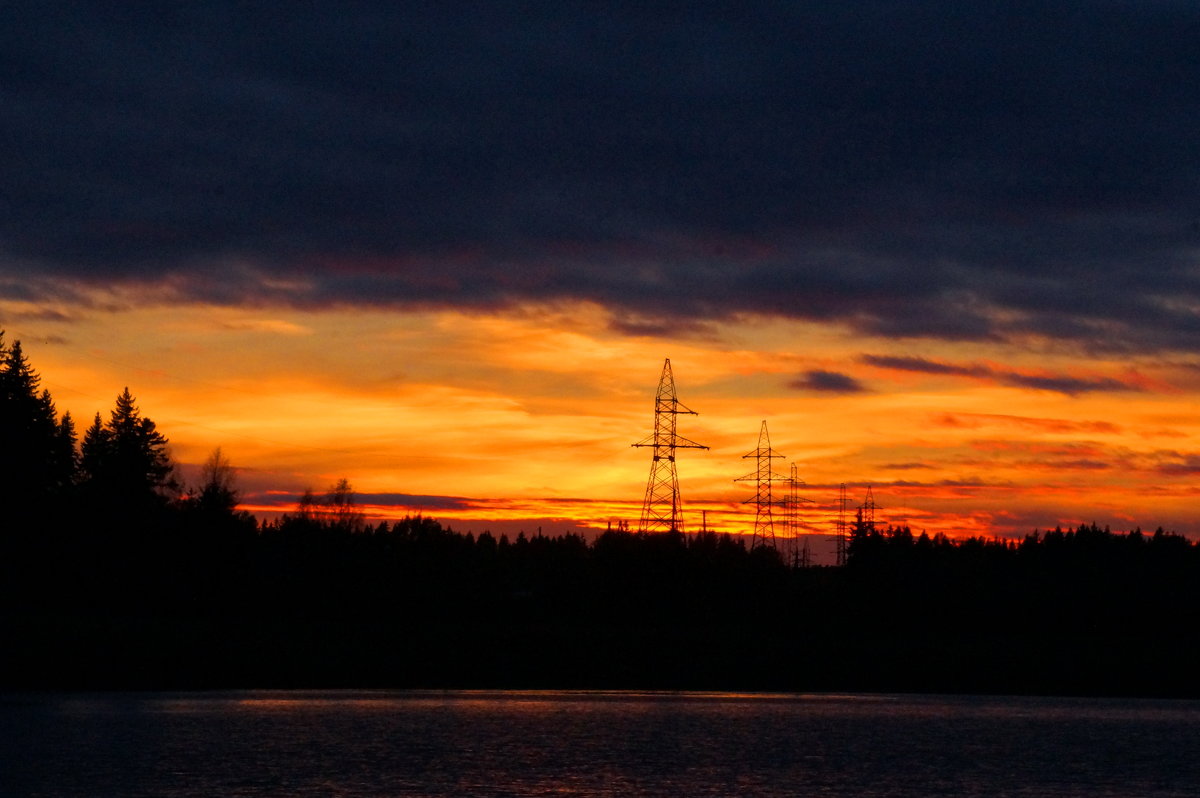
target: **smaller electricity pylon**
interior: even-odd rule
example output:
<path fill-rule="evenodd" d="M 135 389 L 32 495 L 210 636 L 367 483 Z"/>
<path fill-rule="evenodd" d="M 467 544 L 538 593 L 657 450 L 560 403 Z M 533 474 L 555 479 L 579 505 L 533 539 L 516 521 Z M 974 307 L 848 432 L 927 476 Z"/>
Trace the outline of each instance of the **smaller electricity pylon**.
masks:
<path fill-rule="evenodd" d="M 783 502 L 785 535 L 789 542 L 794 567 L 808 567 L 812 564 L 808 536 L 801 543 L 802 529 L 799 510 L 801 503 L 811 501 L 799 495 L 799 489 L 806 484 L 799 477 L 797 463 L 790 463 L 789 475 L 786 480 L 787 493 Z"/>
<path fill-rule="evenodd" d="M 841 566 L 846 565 L 847 557 L 847 522 L 846 518 L 847 502 L 846 484 L 841 482 L 839 494 L 835 541 L 836 545 L 836 565 Z"/>
<path fill-rule="evenodd" d="M 756 462 L 756 471 L 733 481 L 754 481 L 756 485 L 756 495 L 746 502 L 756 506 L 755 526 L 751 541 L 751 550 L 761 546 L 776 547 L 773 510 L 774 506 L 785 503 L 774 499 L 772 487 L 774 480 L 783 479 L 782 475 L 774 474 L 770 460 L 784 456 L 771 448 L 766 420 L 761 425 L 757 448 L 743 456 L 743 459 L 754 458 Z"/>
<path fill-rule="evenodd" d="M 679 436 L 676 431 L 676 421 L 679 414 L 698 415 L 678 401 L 676 393 L 669 357 L 664 363 L 655 400 L 654 431 L 650 436 L 631 446 L 653 448 L 653 456 L 638 532 L 683 532 L 682 507 L 675 459 L 677 448 L 706 449 L 710 448 Z"/>
<path fill-rule="evenodd" d="M 858 509 L 858 517 L 861 529 L 868 533 L 872 533 L 876 531 L 876 524 L 875 511 L 880 508 L 875 502 L 873 495 L 872 487 L 868 485 L 864 502 Z"/>

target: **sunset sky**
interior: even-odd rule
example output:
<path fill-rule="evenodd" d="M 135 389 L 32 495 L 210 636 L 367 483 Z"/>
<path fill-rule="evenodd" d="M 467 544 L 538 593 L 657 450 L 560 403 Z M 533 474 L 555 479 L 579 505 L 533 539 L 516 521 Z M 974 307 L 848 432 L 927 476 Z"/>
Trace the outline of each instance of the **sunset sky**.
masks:
<path fill-rule="evenodd" d="M 21 342 L 59 406 L 84 425 L 127 385 L 168 437 L 185 478 L 218 445 L 238 468 L 245 506 L 264 514 L 293 507 L 298 493 L 348 477 L 373 518 L 423 512 L 462 530 L 561 532 L 638 518 L 650 453 L 630 446 L 650 434 L 658 373 L 670 357 L 681 401 L 701 415 L 680 417 L 680 434 L 712 447 L 678 458 L 688 526 L 750 531 L 752 486 L 741 482 L 762 421 L 806 484 L 803 525 L 824 548 L 840 483 L 856 505 L 872 485 L 881 520 L 949 534 L 1011 535 L 1082 522 L 1200 532 L 1200 6 L 1193 2 L 1018 2 L 544 3 L 201 3 L 11 4 L 0 29 L 0 329 Z"/>

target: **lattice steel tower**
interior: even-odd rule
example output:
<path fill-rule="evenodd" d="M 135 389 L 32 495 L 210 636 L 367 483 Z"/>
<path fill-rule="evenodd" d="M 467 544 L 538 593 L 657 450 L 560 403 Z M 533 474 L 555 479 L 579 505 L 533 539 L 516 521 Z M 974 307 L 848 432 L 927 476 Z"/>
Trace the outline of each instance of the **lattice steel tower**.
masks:
<path fill-rule="evenodd" d="M 808 567 L 811 563 L 811 557 L 808 536 L 804 535 L 804 539 L 801 543 L 802 525 L 800 518 L 800 508 L 802 504 L 811 500 L 800 496 L 799 491 L 805 484 L 799 477 L 798 463 L 790 463 L 789 474 L 786 480 L 787 493 L 783 502 L 785 513 L 784 526 L 792 551 L 793 565 L 797 567 Z"/>
<path fill-rule="evenodd" d="M 799 494 L 799 488 L 804 484 L 798 475 L 798 465 L 794 462 L 789 464 L 789 475 L 787 479 L 787 493 L 784 502 L 785 515 L 784 522 L 786 536 L 793 538 L 798 538 L 800 534 L 799 508 L 801 501 Z"/>
<path fill-rule="evenodd" d="M 847 523 L 846 519 L 847 499 L 846 484 L 841 482 L 839 495 L 838 514 L 836 525 L 836 564 L 841 567 L 847 564 Z"/>
<path fill-rule="evenodd" d="M 860 507 L 859 505 L 858 514 L 862 529 L 870 533 L 876 532 L 876 524 L 875 511 L 879 508 L 874 499 L 872 487 L 868 485 L 864 502 Z"/>
<path fill-rule="evenodd" d="M 756 462 L 756 471 L 734 481 L 754 481 L 756 485 L 756 495 L 746 503 L 756 504 L 755 526 L 751 542 L 751 549 L 764 545 L 776 546 L 774 527 L 773 507 L 784 502 L 774 500 L 772 486 L 774 480 L 783 477 L 774 473 L 770 461 L 784 456 L 771 448 L 765 419 L 761 425 L 757 448 L 743 456 L 743 459 L 754 458 Z"/>
<path fill-rule="evenodd" d="M 678 414 L 697 414 L 680 403 L 677 397 L 669 357 L 664 363 L 655 401 L 654 430 L 651 436 L 631 446 L 653 448 L 653 457 L 638 532 L 684 532 L 678 477 L 676 467 L 676 450 L 682 448 L 707 449 L 710 448 L 679 436 L 675 429 Z"/>

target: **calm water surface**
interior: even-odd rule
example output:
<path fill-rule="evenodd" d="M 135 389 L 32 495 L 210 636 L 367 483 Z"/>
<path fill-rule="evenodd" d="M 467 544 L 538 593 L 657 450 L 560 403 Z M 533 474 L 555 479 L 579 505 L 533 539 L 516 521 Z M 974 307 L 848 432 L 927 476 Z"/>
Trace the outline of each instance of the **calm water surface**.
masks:
<path fill-rule="evenodd" d="M 1200 702 L 914 696 L 488 692 L 335 692 L 182 693 L 0 696 L 0 794 L 22 796 L 545 796 L 1200 796 Z"/>

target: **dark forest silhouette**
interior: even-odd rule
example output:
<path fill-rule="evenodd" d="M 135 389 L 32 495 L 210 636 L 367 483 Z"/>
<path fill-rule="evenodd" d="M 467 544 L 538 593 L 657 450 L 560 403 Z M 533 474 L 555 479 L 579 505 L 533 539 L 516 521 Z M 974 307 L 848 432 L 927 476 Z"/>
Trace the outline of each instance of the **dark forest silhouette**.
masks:
<path fill-rule="evenodd" d="M 307 491 L 294 513 L 263 523 L 239 509 L 234 469 L 218 448 L 204 464 L 198 485 L 180 485 L 167 453 L 167 439 L 140 410 L 128 389 L 78 437 L 70 415 L 60 416 L 19 345 L 0 341 L 0 686 L 14 688 L 405 686 L 977 691 L 1199 695 L 1200 546 L 1167 531 L 1116 533 L 1091 525 L 1031 534 L 1022 540 L 949 539 L 857 522 L 852 529 L 846 567 L 792 568 L 771 548 L 748 550 L 740 538 L 706 532 L 691 536 L 608 531 L 591 542 L 575 534 L 499 536 L 455 532 L 426 517 L 369 524 L 355 506 L 350 482 L 340 479 L 321 497 Z"/>

